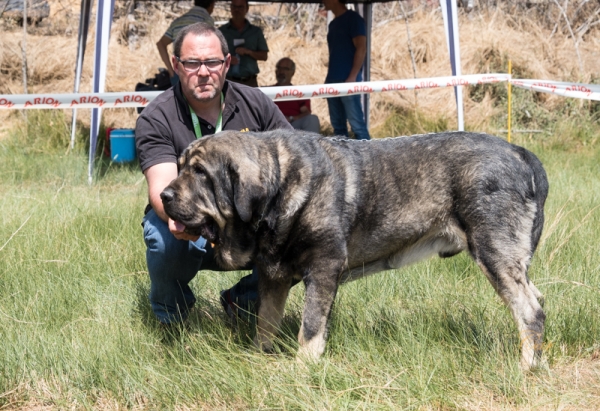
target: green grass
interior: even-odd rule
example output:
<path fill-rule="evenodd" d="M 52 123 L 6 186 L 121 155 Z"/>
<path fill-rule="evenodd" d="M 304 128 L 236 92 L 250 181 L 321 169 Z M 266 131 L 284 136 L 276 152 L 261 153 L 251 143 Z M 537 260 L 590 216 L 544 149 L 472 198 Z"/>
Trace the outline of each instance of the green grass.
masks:
<path fill-rule="evenodd" d="M 546 165 L 551 185 L 545 230 L 529 274 L 546 297 L 547 325 L 544 350 L 548 367 L 529 374 L 519 371 L 519 340 L 511 317 L 478 268 L 465 253 L 451 259 L 432 259 L 399 271 L 387 272 L 341 287 L 332 316 L 330 337 L 324 357 L 316 364 L 298 364 L 294 356 L 303 300 L 302 285 L 292 289 L 276 354 L 264 355 L 251 348 L 252 328 L 231 329 L 218 303 L 218 291 L 233 284 L 243 273 L 200 273 L 192 284 L 199 301 L 185 329 L 166 331 L 156 324 L 147 301 L 149 287 L 140 222 L 146 201 L 146 184 L 136 164 L 118 165 L 99 159 L 93 185 L 87 185 L 87 156 L 84 149 L 71 151 L 41 112 L 37 121 L 30 118 L 28 136 L 19 133 L 0 141 L 0 372 L 0 409 L 279 409 L 283 410 L 514 409 L 600 408 L 597 386 L 600 379 L 600 262 L 598 239 L 600 228 L 600 146 L 595 138 L 599 127 L 594 122 L 570 126 L 565 120 L 550 134 L 516 137 L 516 142 L 534 151 Z M 58 140 L 39 151 L 39 141 L 52 134 Z M 64 120 L 59 116 L 51 120 L 64 130 Z"/>

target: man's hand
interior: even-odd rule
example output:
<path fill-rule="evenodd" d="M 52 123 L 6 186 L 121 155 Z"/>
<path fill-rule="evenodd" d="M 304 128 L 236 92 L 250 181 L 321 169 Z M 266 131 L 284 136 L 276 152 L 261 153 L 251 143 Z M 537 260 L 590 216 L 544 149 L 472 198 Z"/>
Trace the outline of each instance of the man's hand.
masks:
<path fill-rule="evenodd" d="M 252 52 L 247 48 L 243 47 L 238 47 L 235 49 L 235 53 L 241 55 L 239 56 L 248 55 Z"/>
<path fill-rule="evenodd" d="M 344 81 L 348 83 L 352 83 L 356 82 L 356 74 L 353 75 L 352 72 L 347 79 Z"/>
<path fill-rule="evenodd" d="M 260 61 L 266 61 L 268 58 L 268 51 L 254 51 L 244 47 L 237 47 L 234 52 L 243 57 L 245 55 L 250 57 L 255 60 Z"/>
<path fill-rule="evenodd" d="M 195 236 L 184 232 L 186 227 L 182 224 L 169 218 L 168 221 L 168 226 L 170 231 L 174 236 L 177 240 L 197 241 L 201 236 Z"/>
<path fill-rule="evenodd" d="M 174 163 L 161 163 L 152 166 L 144 171 L 145 176 L 148 183 L 149 201 L 152 207 L 159 217 L 168 224 L 169 229 L 176 239 L 181 240 L 196 241 L 201 237 L 197 235 L 192 235 L 184 232 L 186 227 L 181 223 L 170 218 L 165 212 L 160 194 L 171 181 L 177 177 L 177 165 Z"/>
<path fill-rule="evenodd" d="M 356 79 L 364 63 L 366 55 L 366 36 L 359 35 L 352 39 L 354 45 L 356 49 L 353 59 L 353 64 L 349 75 L 345 82 L 356 82 Z"/>

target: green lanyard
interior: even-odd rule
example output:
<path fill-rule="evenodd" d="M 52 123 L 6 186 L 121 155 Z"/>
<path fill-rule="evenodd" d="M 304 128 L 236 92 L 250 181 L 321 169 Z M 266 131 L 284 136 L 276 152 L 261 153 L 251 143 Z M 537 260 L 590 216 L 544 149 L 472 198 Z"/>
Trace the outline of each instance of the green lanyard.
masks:
<path fill-rule="evenodd" d="M 192 107 L 188 105 L 189 107 L 195 132 L 196 138 L 198 139 L 202 137 L 202 133 L 200 124 L 197 116 Z M 220 105 L 220 109 L 218 118 L 215 127 L 215 133 L 221 132 L 222 128 L 222 109 L 224 98 L 223 94 L 221 91 Z"/>

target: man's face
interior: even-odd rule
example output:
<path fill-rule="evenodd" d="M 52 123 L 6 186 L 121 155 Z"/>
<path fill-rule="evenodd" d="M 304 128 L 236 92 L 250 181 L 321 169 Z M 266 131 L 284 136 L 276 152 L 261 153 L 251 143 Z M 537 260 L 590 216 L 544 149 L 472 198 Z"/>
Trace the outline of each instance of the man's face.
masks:
<path fill-rule="evenodd" d="M 291 84 L 291 80 L 294 74 L 292 61 L 288 59 L 281 59 L 276 66 L 276 77 L 278 85 L 287 85 Z"/>
<path fill-rule="evenodd" d="M 339 0 L 324 0 L 322 1 L 325 10 L 331 11 L 335 5 L 339 3 Z"/>
<path fill-rule="evenodd" d="M 181 47 L 180 58 L 181 61 L 198 61 L 225 60 L 221 67 L 214 69 L 210 69 L 205 65 L 201 65 L 199 69 L 191 72 L 186 71 L 183 64 L 173 56 L 173 65 L 180 79 L 184 96 L 190 101 L 208 102 L 219 96 L 225 81 L 225 76 L 230 64 L 231 55 L 224 56 L 221 49 L 221 45 L 216 35 L 212 34 L 200 36 L 193 34 L 189 34 L 184 39 Z"/>
<path fill-rule="evenodd" d="M 249 6 L 246 0 L 231 0 L 230 9 L 232 17 L 232 19 L 237 20 L 241 20 L 245 19 L 245 17 L 248 11 Z"/>

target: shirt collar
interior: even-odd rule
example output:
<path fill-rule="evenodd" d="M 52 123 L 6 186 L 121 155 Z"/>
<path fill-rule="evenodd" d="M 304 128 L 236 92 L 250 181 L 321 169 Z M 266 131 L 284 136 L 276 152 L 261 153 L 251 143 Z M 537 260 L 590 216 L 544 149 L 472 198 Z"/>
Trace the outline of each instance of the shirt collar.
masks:
<path fill-rule="evenodd" d="M 224 105 L 225 105 L 222 116 L 222 123 L 224 126 L 227 120 L 235 111 L 239 98 L 235 89 L 227 79 L 223 85 Z M 174 93 L 177 103 L 178 118 L 182 123 L 191 122 L 191 116 L 189 111 L 189 107 L 183 95 L 180 81 L 173 88 Z"/>

